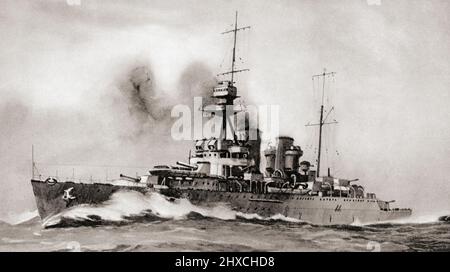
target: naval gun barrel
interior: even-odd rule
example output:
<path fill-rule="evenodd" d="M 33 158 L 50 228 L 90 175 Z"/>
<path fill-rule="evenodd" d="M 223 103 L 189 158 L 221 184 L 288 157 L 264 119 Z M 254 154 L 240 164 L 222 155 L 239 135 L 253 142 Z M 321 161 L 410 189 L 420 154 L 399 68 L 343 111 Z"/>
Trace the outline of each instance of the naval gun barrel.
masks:
<path fill-rule="evenodd" d="M 135 182 L 140 182 L 140 179 L 139 178 L 135 178 L 121 174 L 120 173 L 120 177 L 123 178 L 129 179 Z"/>
<path fill-rule="evenodd" d="M 178 161 L 175 163 L 181 166 L 185 166 L 183 167 L 189 168 L 193 170 L 195 170 L 199 167 L 197 166 L 196 166 L 186 163 L 179 161 Z"/>

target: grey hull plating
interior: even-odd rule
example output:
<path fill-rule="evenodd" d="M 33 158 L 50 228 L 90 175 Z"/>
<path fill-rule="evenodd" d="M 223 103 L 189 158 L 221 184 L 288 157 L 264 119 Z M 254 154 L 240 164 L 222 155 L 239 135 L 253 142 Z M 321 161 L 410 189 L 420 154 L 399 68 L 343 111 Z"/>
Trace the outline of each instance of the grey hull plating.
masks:
<path fill-rule="evenodd" d="M 195 205 L 211 205 L 215 203 L 227 203 L 233 210 L 249 214 L 257 214 L 264 217 L 268 217 L 279 214 L 288 217 L 319 225 L 327 225 L 361 223 L 373 223 L 406 217 L 411 215 L 411 209 L 399 209 L 381 210 L 376 200 L 351 198 L 307 196 L 273 193 L 259 194 L 239 192 L 227 192 L 198 189 L 188 189 L 176 188 L 168 190 L 160 191 L 163 195 L 176 196 L 189 199 Z M 120 190 L 131 190 L 146 193 L 153 190 L 145 187 L 121 186 L 100 183 L 88 184 L 69 182 L 60 182 L 52 185 L 42 181 L 32 180 L 33 189 L 40 217 L 44 219 L 52 215 L 57 214 L 70 207 L 83 204 L 99 204 L 109 199 L 112 194 Z M 70 193 L 76 197 L 71 200 L 64 200 L 65 190 L 73 188 Z"/>
<path fill-rule="evenodd" d="M 330 225 L 360 223 L 373 223 L 397 219 L 410 216 L 412 212 L 410 209 L 399 209 L 381 210 L 376 200 L 350 198 L 307 196 L 302 196 L 286 194 L 260 194 L 229 192 L 220 192 L 196 190 L 190 190 L 184 193 L 189 200 L 195 204 L 218 202 L 224 202 L 229 203 L 234 210 L 249 214 L 256 214 L 267 217 L 280 214 L 286 217 L 292 218 L 319 225 Z"/>

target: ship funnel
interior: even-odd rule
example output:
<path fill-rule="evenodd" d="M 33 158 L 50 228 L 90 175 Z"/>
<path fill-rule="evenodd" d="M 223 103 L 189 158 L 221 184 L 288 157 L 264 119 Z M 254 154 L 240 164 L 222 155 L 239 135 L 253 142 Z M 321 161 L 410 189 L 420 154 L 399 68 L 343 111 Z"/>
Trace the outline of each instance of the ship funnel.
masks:
<path fill-rule="evenodd" d="M 295 146 L 291 145 L 285 152 L 285 159 L 284 170 L 289 173 L 294 172 L 298 172 L 299 164 L 299 158 L 303 155 L 303 151 L 301 150 L 300 146 Z"/>
<path fill-rule="evenodd" d="M 303 151 L 301 150 L 300 146 L 294 146 L 294 139 L 290 137 L 285 136 L 277 137 L 276 146 L 268 148 L 264 153 L 266 160 L 266 170 L 270 175 L 277 170 L 279 170 L 286 174 L 297 172 L 299 167 L 299 158 L 303 155 Z"/>
<path fill-rule="evenodd" d="M 275 170 L 275 164 L 276 152 L 276 148 L 274 147 L 270 147 L 264 151 L 264 153 L 266 160 L 266 170 L 269 175 L 273 175 L 272 174 Z"/>

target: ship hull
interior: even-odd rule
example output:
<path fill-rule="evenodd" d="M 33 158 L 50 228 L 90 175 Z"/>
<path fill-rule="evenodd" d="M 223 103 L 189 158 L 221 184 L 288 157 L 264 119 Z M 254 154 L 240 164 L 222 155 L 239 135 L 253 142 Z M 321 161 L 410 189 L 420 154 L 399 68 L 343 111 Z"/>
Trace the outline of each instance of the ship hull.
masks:
<path fill-rule="evenodd" d="M 166 196 L 185 198 L 195 205 L 204 206 L 210 206 L 220 203 L 224 203 L 230 206 L 233 210 L 248 214 L 256 214 L 264 217 L 268 217 L 280 214 L 286 217 L 295 219 L 318 225 L 334 225 L 360 223 L 374 223 L 407 217 L 411 215 L 411 209 L 399 209 L 381 210 L 376 200 L 367 199 L 309 196 L 305 196 L 290 194 L 270 193 L 260 194 L 240 192 L 229 192 L 198 189 L 173 188 L 173 189 L 158 191 Z M 36 180 L 32 180 L 33 191 L 35 196 L 39 214 L 42 220 L 59 213 L 73 206 L 84 204 L 100 204 L 108 200 L 112 194 L 120 190 L 131 190 L 143 193 L 153 191 L 149 188 L 140 186 L 121 186 L 99 183 L 89 184 L 69 182 L 61 182 L 54 184 Z M 68 200 L 66 190 L 70 190 L 69 197 L 75 197 Z"/>
<path fill-rule="evenodd" d="M 38 211 L 41 219 L 44 220 L 71 207 L 83 204 L 100 204 L 108 200 L 112 194 L 120 190 L 132 190 L 144 193 L 150 190 L 146 187 L 121 186 L 99 183 L 94 183 L 90 184 L 86 183 L 77 183 L 68 181 L 64 182 L 58 182 L 54 184 L 38 180 L 31 180 L 32 185 Z"/>
<path fill-rule="evenodd" d="M 268 217 L 279 214 L 286 217 L 299 220 L 318 225 L 333 225 L 363 223 L 373 223 L 394 220 L 410 216 L 413 212 L 409 209 L 399 209 L 381 210 L 376 200 L 366 199 L 332 197 L 304 196 L 289 194 L 260 194 L 233 192 L 225 192 L 194 190 L 188 190 L 184 194 L 193 204 L 212 203 L 218 203 L 222 202 L 229 203 L 232 209 L 247 214 L 256 214 L 264 217 Z"/>

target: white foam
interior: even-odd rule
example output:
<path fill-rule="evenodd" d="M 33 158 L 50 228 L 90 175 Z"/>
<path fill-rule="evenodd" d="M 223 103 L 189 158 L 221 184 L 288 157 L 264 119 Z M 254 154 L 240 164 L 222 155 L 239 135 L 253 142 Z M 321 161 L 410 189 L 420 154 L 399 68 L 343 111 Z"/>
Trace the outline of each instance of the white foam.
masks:
<path fill-rule="evenodd" d="M 438 222 L 439 217 L 450 214 L 450 212 L 436 212 L 434 213 L 430 213 L 414 214 L 408 217 L 403 217 L 403 218 L 381 221 L 369 222 L 361 223 L 358 219 L 350 225 L 355 226 L 364 226 L 378 224 L 425 224 L 434 223 Z"/>
<path fill-rule="evenodd" d="M 233 220 L 239 217 L 247 219 L 266 220 L 279 220 L 289 222 L 302 222 L 294 218 L 290 218 L 280 214 L 277 214 L 270 217 L 264 217 L 254 213 L 250 214 L 233 211 L 228 205 L 219 203 L 211 207 L 204 207 L 196 206 L 186 199 L 176 199 L 172 202 L 166 197 L 157 193 L 150 193 L 145 195 L 141 193 L 132 191 L 120 191 L 113 194 L 109 200 L 100 205 L 81 205 L 70 208 L 58 214 L 48 218 L 44 221 L 43 226 L 51 226 L 59 223 L 62 217 L 78 220 L 95 220 L 88 216 L 98 216 L 103 220 L 117 222 L 126 221 L 125 217 L 136 216 L 143 215 L 144 212 L 151 211 L 151 213 L 161 218 L 172 219 L 176 220 L 183 219 L 191 212 L 195 212 L 207 217 L 212 217 L 224 220 Z"/>
<path fill-rule="evenodd" d="M 269 217 L 264 217 L 255 213 L 249 214 L 248 213 L 236 212 L 236 216 L 246 219 L 251 220 L 259 220 L 263 221 L 276 220 L 288 222 L 292 222 L 297 223 L 304 222 L 304 221 L 294 218 L 284 216 L 284 215 L 278 213 Z"/>
<path fill-rule="evenodd" d="M 422 224 L 433 223 L 438 222 L 439 217 L 450 214 L 450 212 L 437 212 L 435 213 L 414 214 L 410 217 L 402 218 L 390 221 L 391 223 L 402 224 Z"/>
<path fill-rule="evenodd" d="M 236 212 L 236 216 L 238 216 L 238 217 L 250 220 L 256 219 L 259 220 L 264 220 L 265 218 L 255 213 L 247 214 L 249 213 Z"/>
<path fill-rule="evenodd" d="M 186 199 L 178 199 L 171 201 L 162 195 L 157 193 L 151 193 L 146 195 L 132 191 L 119 191 L 112 195 L 110 200 L 100 205 L 81 205 L 73 207 L 64 211 L 45 220 L 43 226 L 50 226 L 58 223 L 62 217 L 80 220 L 80 219 L 91 220 L 88 216 L 93 215 L 99 216 L 102 220 L 119 222 L 125 220 L 124 217 L 135 216 L 140 215 L 149 210 L 155 215 L 162 218 L 175 219 L 182 219 L 191 212 L 196 212 L 204 216 L 210 217 L 214 217 L 226 220 L 235 219 L 237 214 L 225 205 L 219 205 L 209 208 L 198 207 L 192 204 Z"/>
<path fill-rule="evenodd" d="M 288 222 L 299 223 L 304 221 L 295 218 L 289 217 L 287 217 L 281 214 L 277 214 L 272 216 L 271 215 L 270 219 L 275 220 L 279 220 Z"/>
<path fill-rule="evenodd" d="M 33 210 L 35 211 L 27 211 L 17 214 L 8 214 L 8 216 L 2 220 L 5 222 L 12 225 L 15 225 L 23 223 L 39 216 L 37 210 Z"/>
<path fill-rule="evenodd" d="M 350 225 L 351 226 L 361 226 L 368 225 L 363 223 L 358 219 L 360 218 L 356 218 Z"/>

